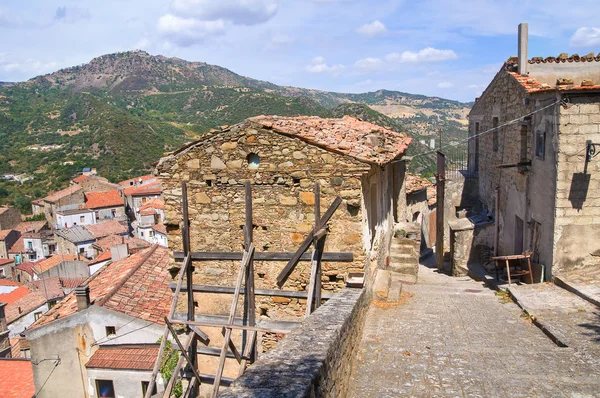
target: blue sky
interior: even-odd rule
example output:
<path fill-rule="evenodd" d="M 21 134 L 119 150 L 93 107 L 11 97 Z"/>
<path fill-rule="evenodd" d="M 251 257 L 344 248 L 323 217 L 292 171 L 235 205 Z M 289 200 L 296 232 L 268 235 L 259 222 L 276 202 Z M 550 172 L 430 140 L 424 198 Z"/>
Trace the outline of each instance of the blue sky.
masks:
<path fill-rule="evenodd" d="M 562 52 L 583 54 L 600 51 L 600 23 L 597 18 L 600 8 L 597 0 L 562 1 L 504 0 L 422 0 L 418 1 L 390 0 L 107 0 L 98 1 L 32 0 L 26 1 L 4 0 L 0 3 L 0 81 L 20 81 L 65 67 L 84 63 L 102 54 L 141 48 L 151 53 L 216 64 L 243 75 L 280 84 L 342 92 L 361 92 L 385 89 L 470 101 L 480 93 L 508 57 L 517 53 L 517 24 L 528 21 L 530 34 L 529 56 L 555 56 Z"/>

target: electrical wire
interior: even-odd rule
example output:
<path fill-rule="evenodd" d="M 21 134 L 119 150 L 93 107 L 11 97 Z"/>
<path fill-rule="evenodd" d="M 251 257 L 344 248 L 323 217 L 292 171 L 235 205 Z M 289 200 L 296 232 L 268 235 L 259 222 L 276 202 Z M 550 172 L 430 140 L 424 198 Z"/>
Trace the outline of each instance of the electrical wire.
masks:
<path fill-rule="evenodd" d="M 149 323 L 141 327 L 135 329 L 123 334 L 106 340 L 101 343 L 104 343 L 123 337 L 127 335 L 143 329 L 155 324 L 154 322 L 149 322 Z M 96 346 L 100 344 L 99 342 L 94 342 L 96 343 L 91 344 L 91 346 Z"/>
<path fill-rule="evenodd" d="M 117 331 L 121 330 L 121 329 L 129 324 L 134 321 L 138 319 L 137 318 L 133 318 L 128 322 L 121 326 L 115 330 L 115 335 Z M 100 344 L 104 342 L 103 340 L 110 338 L 108 337 L 110 336 L 106 336 L 96 341 L 94 344 Z"/>
<path fill-rule="evenodd" d="M 53 373 L 56 369 L 60 363 L 60 359 L 56 359 L 54 366 L 44 382 L 38 391 L 34 395 L 34 397 L 38 396 L 41 392 L 50 378 Z"/>
<path fill-rule="evenodd" d="M 531 116 L 562 102 L 563 101 L 556 101 L 539 109 L 517 118 L 509 121 L 501 125 L 492 128 L 482 132 L 470 136 L 466 138 L 450 144 L 448 144 L 437 149 L 423 153 L 412 156 L 412 159 L 419 157 L 428 155 L 442 150 L 443 148 L 454 147 L 477 137 L 493 132 L 502 128 L 521 121 L 524 118 Z M 398 160 L 402 162 L 402 159 Z"/>

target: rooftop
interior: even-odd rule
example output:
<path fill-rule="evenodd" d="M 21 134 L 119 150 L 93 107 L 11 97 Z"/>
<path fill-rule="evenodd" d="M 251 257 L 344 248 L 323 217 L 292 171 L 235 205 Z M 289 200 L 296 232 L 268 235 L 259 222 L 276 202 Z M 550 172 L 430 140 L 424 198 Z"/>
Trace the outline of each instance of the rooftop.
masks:
<path fill-rule="evenodd" d="M 5 240 L 6 238 L 13 230 L 9 229 L 5 230 L 0 230 L 0 240 Z"/>
<path fill-rule="evenodd" d="M 34 396 L 35 392 L 33 378 L 32 364 L 30 360 L 22 359 L 0 359 L 0 389 L 3 398 L 30 398 Z"/>
<path fill-rule="evenodd" d="M 137 249 L 149 247 L 151 244 L 146 241 L 138 238 L 134 238 L 126 236 L 116 235 L 110 235 L 101 239 L 93 244 L 93 247 L 98 250 L 104 252 L 110 252 L 111 247 L 123 244 L 128 244 L 130 250 L 133 249 Z"/>
<path fill-rule="evenodd" d="M 169 249 L 155 245 L 149 248 L 118 261 L 105 265 L 96 273 L 90 277 L 82 284 L 88 286 L 90 290 L 90 299 L 92 304 L 123 313 L 144 320 L 164 324 L 163 318 L 168 314 L 173 294 L 169 288 L 171 277 L 168 271 L 169 259 Z M 77 312 L 77 305 L 74 292 L 72 292 L 31 326 L 36 327 L 73 314 Z"/>
<path fill-rule="evenodd" d="M 323 118 L 311 116 L 288 117 L 270 116 L 263 115 L 250 118 L 248 120 L 263 127 L 284 135 L 299 139 L 333 152 L 349 156 L 365 163 L 383 165 L 401 157 L 407 149 L 411 139 L 406 134 L 397 132 L 348 116 L 341 118 Z"/>
<path fill-rule="evenodd" d="M 45 221 L 29 221 L 27 222 L 23 222 L 16 226 L 14 229 L 22 233 L 29 232 L 38 232 L 43 229 L 47 226 L 47 222 Z"/>
<path fill-rule="evenodd" d="M 105 251 L 92 260 L 89 264 L 90 265 L 98 264 L 99 263 L 113 259 L 112 258 L 112 253 L 109 251 Z"/>
<path fill-rule="evenodd" d="M 36 263 L 33 267 L 34 273 L 40 274 L 47 271 L 63 262 L 70 261 L 77 261 L 79 260 L 77 255 L 69 254 L 55 254 L 55 255 L 40 261 Z"/>
<path fill-rule="evenodd" d="M 126 188 L 132 186 L 141 182 L 142 184 L 143 185 L 153 181 L 157 181 L 157 177 L 153 175 L 149 174 L 150 175 L 145 175 L 125 180 L 118 183 L 121 186 Z"/>
<path fill-rule="evenodd" d="M 148 209 L 154 209 L 163 210 L 164 208 L 164 200 L 156 198 L 150 200 L 145 203 L 140 207 L 140 211 L 142 211 Z"/>
<path fill-rule="evenodd" d="M 85 208 L 87 209 L 74 209 L 61 211 L 57 211 L 56 213 L 62 215 L 71 215 L 87 213 L 93 213 L 94 211 L 95 210 Z"/>
<path fill-rule="evenodd" d="M 19 238 L 8 250 L 9 255 L 10 254 L 17 254 L 21 253 L 25 251 L 24 242 L 24 237 L 23 235 L 19 237 Z"/>
<path fill-rule="evenodd" d="M 160 182 L 156 182 L 136 187 L 132 187 L 124 189 L 125 196 L 141 196 L 158 195 L 162 194 L 162 186 Z"/>
<path fill-rule="evenodd" d="M 111 235 L 122 235 L 128 233 L 128 227 L 122 224 L 115 220 L 108 220 L 103 222 L 95 224 L 85 226 L 85 227 L 93 237 L 95 239 L 99 239 Z"/>
<path fill-rule="evenodd" d="M 142 345 L 121 345 L 111 346 L 107 345 L 101 346 L 92 356 L 85 366 L 89 368 L 114 369 L 141 370 L 152 371 L 158 354 L 159 348 L 159 344 L 144 344 Z"/>
<path fill-rule="evenodd" d="M 16 266 L 16 268 L 27 273 L 32 276 L 33 276 L 33 268 L 36 263 L 34 262 L 25 262 Z M 39 260 L 42 261 L 44 260 Z"/>
<path fill-rule="evenodd" d="M 109 190 L 111 191 L 88 192 L 84 193 L 85 199 L 85 204 L 87 208 L 91 209 L 95 209 L 109 207 L 118 207 L 124 205 L 124 201 L 119 191 L 117 190 Z"/>
<path fill-rule="evenodd" d="M 30 293 L 29 289 L 23 285 L 15 281 L 4 279 L 0 279 L 0 302 L 10 305 L 16 301 Z"/>
<path fill-rule="evenodd" d="M 14 259 L 4 259 L 0 258 L 0 266 L 8 264 L 14 263 Z"/>
<path fill-rule="evenodd" d="M 75 184 L 74 185 L 70 185 L 70 186 L 61 190 L 57 191 L 54 192 L 45 197 L 44 200 L 48 202 L 54 203 L 60 200 L 73 194 L 81 193 L 82 189 L 79 185 Z"/>
<path fill-rule="evenodd" d="M 165 227 L 164 223 L 161 222 L 153 226 L 152 227 L 153 230 L 164 235 L 167 235 L 166 227 Z"/>
<path fill-rule="evenodd" d="M 86 242 L 95 240 L 94 235 L 84 226 L 79 225 L 75 225 L 70 228 L 66 229 L 55 230 L 55 234 L 73 243 Z M 89 227 L 94 225 L 90 225 Z"/>

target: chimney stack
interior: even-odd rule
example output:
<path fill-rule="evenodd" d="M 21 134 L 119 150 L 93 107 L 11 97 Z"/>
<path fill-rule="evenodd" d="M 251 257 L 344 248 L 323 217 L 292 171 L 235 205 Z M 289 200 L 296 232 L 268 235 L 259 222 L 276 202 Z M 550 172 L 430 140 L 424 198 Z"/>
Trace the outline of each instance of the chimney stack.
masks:
<path fill-rule="evenodd" d="M 90 301 L 89 288 L 86 284 L 86 286 L 79 286 L 75 288 L 75 293 L 77 305 L 77 311 L 82 311 L 90 307 Z"/>
<path fill-rule="evenodd" d="M 527 65 L 528 67 L 528 23 L 522 23 L 518 25 L 518 73 L 521 75 L 528 75 Z"/>
<path fill-rule="evenodd" d="M 114 262 L 127 257 L 129 256 L 129 249 L 128 244 L 120 244 L 122 245 L 118 245 L 111 247 L 111 260 Z"/>

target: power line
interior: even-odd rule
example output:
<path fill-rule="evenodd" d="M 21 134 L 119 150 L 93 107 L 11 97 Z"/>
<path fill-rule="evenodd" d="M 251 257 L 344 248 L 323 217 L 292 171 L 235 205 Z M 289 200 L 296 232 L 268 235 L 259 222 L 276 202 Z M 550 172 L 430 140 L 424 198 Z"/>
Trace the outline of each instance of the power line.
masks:
<path fill-rule="evenodd" d="M 150 326 L 156 324 L 153 322 L 149 322 L 149 323 L 141 327 L 135 329 L 123 334 L 106 340 L 101 343 L 104 343 L 123 337 L 127 335 L 143 329 Z M 99 345 L 99 342 L 95 342 L 90 346 L 94 346 Z"/>
<path fill-rule="evenodd" d="M 562 101 L 556 101 L 539 109 L 517 118 L 498 126 L 474 135 L 470 136 L 465 139 L 449 144 L 443 147 L 440 144 L 440 148 L 434 150 L 419 154 L 413 156 L 412 159 L 422 156 L 428 155 L 439 151 L 443 148 L 453 147 L 463 143 L 467 142 L 472 139 L 490 133 L 517 122 L 519 122 L 524 118 L 534 115 L 561 102 Z"/>
<path fill-rule="evenodd" d="M 54 366 L 44 382 L 40 388 L 34 396 L 35 397 L 39 395 L 45 386 L 49 379 L 60 363 L 60 359 L 56 359 Z"/>

